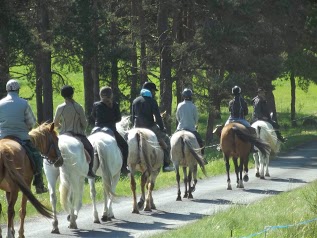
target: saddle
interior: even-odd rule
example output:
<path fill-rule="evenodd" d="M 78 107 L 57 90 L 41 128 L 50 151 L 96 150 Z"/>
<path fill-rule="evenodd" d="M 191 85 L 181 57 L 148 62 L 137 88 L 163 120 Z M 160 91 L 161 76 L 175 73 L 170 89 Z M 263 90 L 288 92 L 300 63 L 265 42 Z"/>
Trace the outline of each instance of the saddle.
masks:
<path fill-rule="evenodd" d="M 75 132 L 66 132 L 68 133 L 64 133 L 75 138 L 80 141 L 83 145 L 84 147 L 84 151 L 87 163 L 89 164 L 91 160 L 95 159 L 93 157 L 92 159 L 88 152 L 86 148 L 85 149 L 85 144 L 82 142 L 81 137 L 83 137 L 83 135 L 74 133 Z"/>
<path fill-rule="evenodd" d="M 21 140 L 21 139 L 17 137 L 12 135 L 7 135 L 9 136 L 5 136 L 4 139 L 8 139 L 13 140 L 20 144 L 24 149 L 25 150 L 28 157 L 30 161 L 31 165 L 31 167 L 34 173 L 35 173 L 36 169 L 36 164 L 33 153 L 29 146 L 26 142 L 27 141 Z"/>
<path fill-rule="evenodd" d="M 115 134 L 114 134 L 113 130 L 109 129 L 111 128 L 105 127 L 94 127 L 91 132 L 91 134 L 97 133 L 98 132 L 102 132 L 107 134 L 115 138 Z"/>

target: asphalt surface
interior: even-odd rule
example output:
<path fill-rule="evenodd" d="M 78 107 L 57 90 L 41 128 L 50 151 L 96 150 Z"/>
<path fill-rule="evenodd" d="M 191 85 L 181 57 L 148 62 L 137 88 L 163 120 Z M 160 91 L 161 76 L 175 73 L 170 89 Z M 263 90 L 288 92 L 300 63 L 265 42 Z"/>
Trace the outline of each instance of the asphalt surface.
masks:
<path fill-rule="evenodd" d="M 26 218 L 25 229 L 25 237 L 47 238 L 78 237 L 148 237 L 156 233 L 162 232 L 166 232 L 187 224 L 208 215 L 212 215 L 228 208 L 233 204 L 239 204 L 246 205 L 279 193 L 303 186 L 317 178 L 316 167 L 317 169 L 317 140 L 280 155 L 270 162 L 270 171 L 271 177 L 261 180 L 255 176 L 254 168 L 249 171 L 250 181 L 244 184 L 245 189 L 239 189 L 235 187 L 235 174 L 231 175 L 233 190 L 231 191 L 226 190 L 226 176 L 224 175 L 207 178 L 198 181 L 192 200 L 184 199 L 180 202 L 176 200 L 177 191 L 176 186 L 165 190 L 154 191 L 153 196 L 157 209 L 152 212 L 147 212 L 141 211 L 140 214 L 132 214 L 132 198 L 118 198 L 116 202 L 113 206 L 114 213 L 116 218 L 109 222 L 98 224 L 93 224 L 92 208 L 90 205 L 84 206 L 80 211 L 77 223 L 79 229 L 75 230 L 69 230 L 65 212 L 58 215 L 60 234 L 50 234 L 52 227 L 51 220 L 42 217 L 32 218 Z M 102 213 L 103 205 L 99 203 L 98 207 L 99 217 Z M 1 224 L 3 231 L 2 235 L 6 235 L 5 225 Z M 19 229 L 16 225 L 16 233 Z M 181 188 L 183 194 L 183 183 Z M 233 164 L 230 169 L 233 171 Z M 16 224 L 18 220 L 16 216 Z"/>

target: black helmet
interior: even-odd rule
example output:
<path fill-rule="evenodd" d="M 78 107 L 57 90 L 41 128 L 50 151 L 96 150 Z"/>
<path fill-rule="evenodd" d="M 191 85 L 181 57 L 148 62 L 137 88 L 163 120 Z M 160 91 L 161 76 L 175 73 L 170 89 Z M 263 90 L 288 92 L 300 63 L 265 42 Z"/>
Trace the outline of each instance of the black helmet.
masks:
<path fill-rule="evenodd" d="M 147 89 L 151 91 L 151 90 L 158 91 L 155 84 L 151 82 L 146 82 L 144 83 L 142 88 L 145 89 Z"/>
<path fill-rule="evenodd" d="M 238 86 L 234 86 L 232 89 L 232 94 L 237 95 L 241 93 L 241 88 Z"/>
<path fill-rule="evenodd" d="M 191 98 L 193 93 L 192 94 L 192 90 L 188 88 L 185 88 L 182 93 L 182 96 L 185 98 Z"/>
<path fill-rule="evenodd" d="M 62 87 L 61 90 L 61 96 L 65 97 L 63 98 L 68 98 L 73 96 L 74 92 L 74 88 L 72 86 L 66 85 Z"/>

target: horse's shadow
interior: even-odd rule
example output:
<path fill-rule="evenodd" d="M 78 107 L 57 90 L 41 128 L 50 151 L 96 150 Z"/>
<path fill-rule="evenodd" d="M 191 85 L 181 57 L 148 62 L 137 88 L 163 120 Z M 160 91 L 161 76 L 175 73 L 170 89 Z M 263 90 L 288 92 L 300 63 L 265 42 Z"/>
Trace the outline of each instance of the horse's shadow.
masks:
<path fill-rule="evenodd" d="M 272 178 L 269 180 L 276 182 L 282 182 L 297 183 L 306 183 L 308 182 L 301 179 L 291 178 Z"/>
<path fill-rule="evenodd" d="M 222 205 L 232 205 L 237 204 L 232 201 L 224 199 L 211 199 L 213 200 L 207 199 L 195 199 L 191 201 L 194 201 L 192 202 L 203 203 L 207 204 Z M 241 205 L 243 204 L 238 204 Z"/>
<path fill-rule="evenodd" d="M 277 195 L 279 194 L 283 192 L 283 191 L 274 190 L 270 190 L 269 188 L 269 190 L 257 189 L 245 189 L 243 190 L 250 193 L 263 194 Z"/>
<path fill-rule="evenodd" d="M 88 237 L 86 238 L 95 237 L 133 237 L 130 233 L 126 231 L 112 230 L 108 228 L 103 227 L 99 229 L 101 230 L 95 230 L 93 231 L 80 229 L 74 231 L 74 237 Z"/>

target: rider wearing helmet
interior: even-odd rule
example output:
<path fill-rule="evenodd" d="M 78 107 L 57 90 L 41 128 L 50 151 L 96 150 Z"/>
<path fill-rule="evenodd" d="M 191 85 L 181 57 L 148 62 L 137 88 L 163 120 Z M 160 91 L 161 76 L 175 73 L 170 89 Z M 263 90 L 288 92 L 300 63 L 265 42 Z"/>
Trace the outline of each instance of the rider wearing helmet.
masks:
<path fill-rule="evenodd" d="M 176 131 L 185 130 L 192 132 L 195 136 L 201 148 L 202 155 L 204 155 L 204 143 L 200 135 L 196 129 L 196 124 L 197 126 L 199 116 L 196 105 L 192 102 L 192 97 L 193 93 L 191 89 L 187 88 L 185 88 L 182 93 L 182 96 L 184 100 L 178 104 L 176 114 L 176 118 L 178 122 L 177 129 Z"/>
<path fill-rule="evenodd" d="M 85 131 L 88 124 L 83 107 L 79 104 L 73 99 L 74 89 L 72 86 L 66 85 L 61 88 L 61 95 L 65 100 L 65 102 L 57 106 L 54 121 L 55 126 L 60 130 L 60 134 L 70 133 L 70 134 L 79 138 L 80 139 L 91 158 L 89 165 L 88 177 L 95 178 L 94 172 L 92 171 L 94 158 L 94 151 L 92 146 L 85 134 Z"/>
<path fill-rule="evenodd" d="M 281 134 L 279 130 L 279 126 L 277 122 L 272 119 L 270 115 L 271 113 L 271 111 L 269 109 L 266 98 L 266 91 L 263 89 L 265 88 L 260 87 L 257 91 L 258 95 L 254 98 L 252 99 L 254 111 L 252 117 L 252 122 L 254 122 L 258 120 L 261 120 L 269 122 L 273 127 L 275 130 L 277 137 L 281 142 L 285 142 L 285 139 Z"/>
<path fill-rule="evenodd" d="M 100 89 L 100 101 L 94 103 L 91 115 L 95 122 L 95 127 L 103 128 L 106 127 L 112 130 L 113 134 L 122 153 L 123 161 L 121 172 L 123 174 L 128 174 L 129 172 L 127 168 L 128 146 L 127 142 L 125 140 L 116 129 L 116 123 L 121 121 L 121 114 L 120 110 L 119 103 L 113 101 L 113 92 L 111 87 L 105 86 Z"/>
<path fill-rule="evenodd" d="M 154 99 L 156 91 L 158 91 L 155 84 L 151 82 L 145 82 L 143 85 L 140 96 L 135 99 L 132 104 L 132 123 L 135 127 L 146 128 L 151 130 L 155 133 L 160 144 L 164 152 L 164 159 L 163 172 L 167 172 L 175 170 L 174 168 L 169 166 L 170 162 L 170 142 L 168 137 L 166 134 L 166 129 L 164 126 L 163 122 L 158 105 L 155 99 Z"/>
<path fill-rule="evenodd" d="M 22 141 L 22 145 L 24 146 L 28 153 L 32 158 L 34 162 L 35 167 L 33 184 L 36 188 L 36 192 L 38 194 L 47 192 L 47 188 L 44 187 L 43 179 L 42 175 L 43 161 L 39 152 L 34 146 L 30 140 L 29 131 L 34 127 L 36 123 L 36 119 L 32 110 L 30 106 L 27 101 L 19 97 L 20 86 L 17 80 L 11 78 L 6 85 L 7 96 L 0 100 L 0 139 L 1 139 L 7 136 L 13 136 L 17 138 Z"/>
<path fill-rule="evenodd" d="M 241 95 L 241 88 L 238 86 L 234 86 L 232 89 L 232 93 L 234 96 L 234 97 L 229 103 L 229 109 L 230 115 L 225 125 L 226 125 L 231 122 L 237 121 L 241 123 L 247 127 L 251 127 L 250 123 L 249 122 L 245 120 L 245 116 L 248 115 L 248 108 L 247 104 L 244 99 Z"/>

